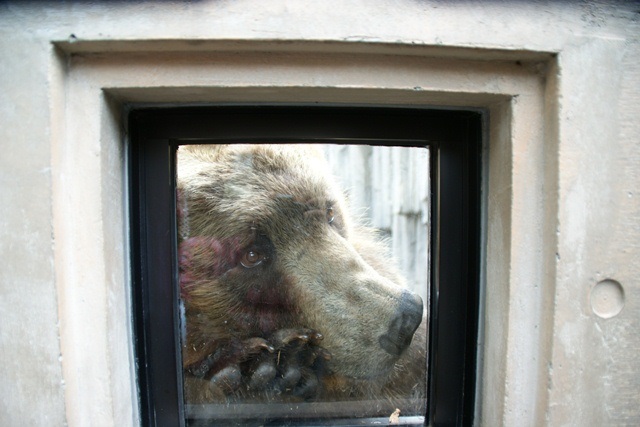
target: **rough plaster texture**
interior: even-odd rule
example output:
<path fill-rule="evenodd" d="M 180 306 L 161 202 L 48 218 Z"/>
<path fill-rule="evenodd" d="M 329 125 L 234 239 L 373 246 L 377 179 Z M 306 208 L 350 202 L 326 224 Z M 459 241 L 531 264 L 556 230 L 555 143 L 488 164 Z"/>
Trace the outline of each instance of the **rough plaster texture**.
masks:
<path fill-rule="evenodd" d="M 640 6 L 631 2 L 459 2 L 398 0 L 242 1 L 70 3 L 3 2 L 0 6 L 0 138 L 0 252 L 5 266 L 0 271 L 0 403 L 0 425 L 136 425 L 137 414 L 129 316 L 121 113 L 128 102 L 330 102 L 481 107 L 490 112 L 486 165 L 486 277 L 480 346 L 477 423 L 488 425 L 640 425 L 640 282 L 640 155 L 638 115 L 640 111 Z M 625 306 L 619 314 L 604 320 L 591 310 L 591 288 L 604 279 L 618 280 L 624 290 Z"/>

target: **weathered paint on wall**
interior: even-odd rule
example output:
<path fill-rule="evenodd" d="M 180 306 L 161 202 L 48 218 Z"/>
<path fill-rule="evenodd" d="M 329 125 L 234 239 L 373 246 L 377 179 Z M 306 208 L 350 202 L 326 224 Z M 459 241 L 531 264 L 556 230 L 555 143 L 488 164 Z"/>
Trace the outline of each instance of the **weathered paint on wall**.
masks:
<path fill-rule="evenodd" d="M 244 1 L 67 3 L 11 2 L 0 3 L 0 138 L 0 252 L 5 266 L 0 271 L 0 376 L 0 425 L 135 425 L 136 415 L 127 315 L 126 249 L 117 243 L 126 236 L 120 170 L 122 152 L 106 142 L 119 139 L 117 102 L 129 99 L 150 101 L 265 100 L 292 97 L 306 101 L 399 103 L 428 101 L 432 105 L 485 105 L 492 110 L 490 141 L 519 142 L 489 147 L 486 278 L 508 276 L 507 282 L 487 282 L 480 370 L 482 380 L 478 421 L 490 425 L 640 425 L 640 302 L 640 212 L 639 183 L 640 15 L 637 3 L 617 1 L 469 3 L 407 0 L 339 1 Z M 601 317 L 592 308 L 602 303 L 593 287 L 607 279 L 619 282 L 625 303 L 618 315 Z M 242 41 L 275 41 L 279 56 L 250 52 Z M 224 88 L 263 85 L 265 90 L 226 97 Z M 373 47 L 387 56 L 384 62 L 352 54 Z M 224 54 L 211 53 L 219 40 L 231 40 Z M 383 95 L 362 95 L 359 89 L 388 89 Z M 103 116 L 84 117 L 87 111 L 103 111 Z M 543 103 L 532 102 L 543 86 Z M 524 117 L 536 115 L 544 119 L 530 123 Z M 106 92 L 110 96 L 106 111 L 101 108 Z M 478 61 L 467 72 L 464 60 Z M 513 63 L 519 54 L 530 62 Z M 78 191 L 73 181 L 87 180 Z M 191 56 L 167 51 L 195 51 Z M 606 298 L 621 298 L 613 291 Z"/>

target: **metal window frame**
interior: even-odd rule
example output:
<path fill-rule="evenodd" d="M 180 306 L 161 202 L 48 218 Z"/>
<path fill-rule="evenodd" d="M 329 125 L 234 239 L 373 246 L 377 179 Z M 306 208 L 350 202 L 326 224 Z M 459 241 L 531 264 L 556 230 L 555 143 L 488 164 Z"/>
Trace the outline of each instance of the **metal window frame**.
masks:
<path fill-rule="evenodd" d="M 175 149 L 178 144 L 212 142 L 322 142 L 429 147 L 431 184 L 431 254 L 428 354 L 427 411 L 424 422 L 429 425 L 471 425 L 474 416 L 480 270 L 480 209 L 482 125 L 483 112 L 475 111 L 422 108 L 353 107 L 305 105 L 237 105 L 197 107 L 143 107 L 131 109 L 128 116 L 129 143 L 128 141 L 132 281 L 136 356 L 140 412 L 143 425 L 156 426 L 184 425 L 180 358 L 177 277 L 175 202 Z"/>

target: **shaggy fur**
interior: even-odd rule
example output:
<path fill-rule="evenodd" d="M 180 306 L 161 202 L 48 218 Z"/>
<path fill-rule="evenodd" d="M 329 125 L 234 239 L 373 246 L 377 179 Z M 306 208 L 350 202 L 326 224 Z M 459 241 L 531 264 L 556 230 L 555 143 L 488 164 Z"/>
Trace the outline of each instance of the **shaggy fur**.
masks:
<path fill-rule="evenodd" d="M 419 328 L 409 348 L 390 352 L 398 342 L 410 342 L 413 331 L 400 338 L 389 333 L 390 325 L 405 317 L 401 312 L 407 300 L 420 301 L 418 297 L 403 289 L 403 280 L 390 264 L 384 247 L 371 232 L 358 225 L 349 217 L 343 196 L 331 178 L 321 152 L 312 146 L 262 145 L 181 146 L 178 155 L 178 212 L 180 243 L 180 283 L 186 323 L 183 351 L 186 400 L 194 402 L 249 398 L 260 399 L 329 399 L 424 396 L 424 374 L 425 327 Z M 392 343 L 383 345 L 383 338 Z"/>

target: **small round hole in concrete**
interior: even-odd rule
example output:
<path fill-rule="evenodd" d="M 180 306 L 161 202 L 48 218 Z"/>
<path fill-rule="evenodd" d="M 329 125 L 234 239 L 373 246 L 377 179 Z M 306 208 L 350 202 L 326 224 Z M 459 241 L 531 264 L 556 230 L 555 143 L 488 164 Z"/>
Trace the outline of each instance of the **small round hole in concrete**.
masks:
<path fill-rule="evenodd" d="M 607 279 L 596 284 L 591 291 L 591 304 L 593 312 L 600 317 L 607 319 L 615 316 L 620 313 L 624 305 L 624 291 L 622 286 L 618 281 Z"/>

